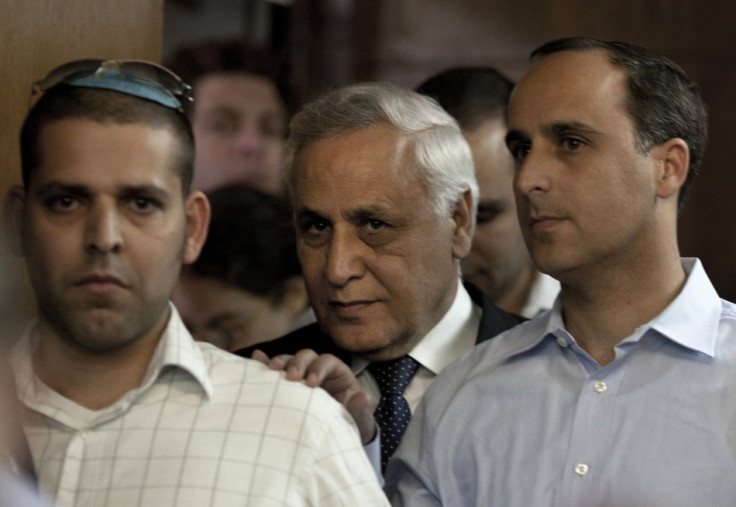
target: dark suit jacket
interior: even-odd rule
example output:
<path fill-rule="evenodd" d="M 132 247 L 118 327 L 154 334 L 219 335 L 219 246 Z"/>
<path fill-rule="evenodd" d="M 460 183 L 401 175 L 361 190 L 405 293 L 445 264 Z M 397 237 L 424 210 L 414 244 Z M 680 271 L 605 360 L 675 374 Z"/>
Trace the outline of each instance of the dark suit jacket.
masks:
<path fill-rule="evenodd" d="M 271 357 L 281 354 L 293 354 L 300 350 L 307 348 L 314 350 L 319 354 L 329 353 L 335 355 L 348 364 L 351 364 L 351 353 L 340 348 L 334 343 L 330 337 L 323 333 L 317 323 L 313 323 L 274 340 L 258 344 L 236 351 L 236 354 L 249 358 L 255 349 L 261 350 Z M 495 305 L 487 294 L 472 284 L 464 283 L 465 287 L 473 301 L 482 308 L 482 315 L 476 343 L 482 342 L 505 331 L 526 320 L 525 318 L 503 311 Z"/>

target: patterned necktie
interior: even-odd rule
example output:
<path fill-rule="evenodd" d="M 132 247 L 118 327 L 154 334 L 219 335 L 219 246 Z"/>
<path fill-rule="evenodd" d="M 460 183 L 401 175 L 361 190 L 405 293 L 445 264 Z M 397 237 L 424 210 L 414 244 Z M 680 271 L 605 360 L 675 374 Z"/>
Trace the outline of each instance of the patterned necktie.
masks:
<path fill-rule="evenodd" d="M 394 360 L 370 363 L 368 369 L 376 380 L 382 396 L 375 412 L 375 416 L 381 430 L 381 459 L 382 471 L 385 471 L 387 462 L 396 449 L 407 426 L 411 417 L 410 409 L 407 401 L 404 397 L 403 393 L 418 367 L 418 363 L 407 355 Z"/>

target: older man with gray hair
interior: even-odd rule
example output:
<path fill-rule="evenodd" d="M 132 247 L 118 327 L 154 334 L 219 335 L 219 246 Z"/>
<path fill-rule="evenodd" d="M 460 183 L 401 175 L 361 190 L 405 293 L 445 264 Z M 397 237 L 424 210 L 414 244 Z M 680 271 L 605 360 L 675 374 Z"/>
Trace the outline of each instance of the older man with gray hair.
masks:
<path fill-rule="evenodd" d="M 318 322 L 258 348 L 270 356 L 290 355 L 308 347 L 289 362 L 277 357 L 273 363 L 289 369 L 291 377 L 307 376 L 309 382 L 320 383 L 347 405 L 359 423 L 365 443 L 374 436 L 373 412 L 381 428 L 381 459 L 383 467 L 397 445 L 411 414 L 434 378 L 446 365 L 480 342 L 516 325 L 521 319 L 498 309 L 478 288 L 460 283 L 459 261 L 469 253 L 474 228 L 477 191 L 471 152 L 455 120 L 434 101 L 415 92 L 385 83 L 357 84 L 330 93 L 306 105 L 291 121 L 286 157 L 286 174 L 295 217 L 298 253 L 308 291 Z M 330 367 L 336 365 L 334 357 L 315 354 L 331 354 L 349 364 L 359 383 L 350 382 L 351 375 L 338 376 Z M 249 356 L 254 349 L 245 349 L 240 353 Z M 367 392 L 375 402 L 369 402 L 363 393 Z"/>

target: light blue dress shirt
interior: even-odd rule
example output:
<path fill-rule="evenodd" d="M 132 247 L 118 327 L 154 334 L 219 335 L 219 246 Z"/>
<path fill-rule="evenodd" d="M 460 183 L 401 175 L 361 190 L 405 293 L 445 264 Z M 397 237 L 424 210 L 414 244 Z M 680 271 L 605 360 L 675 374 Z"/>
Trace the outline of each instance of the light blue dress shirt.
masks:
<path fill-rule="evenodd" d="M 616 346 L 616 360 L 601 368 L 564 328 L 558 299 L 553 309 L 479 346 L 445 369 L 424 397 L 386 474 L 386 490 L 394 505 L 421 506 L 600 506 L 613 507 L 736 506 L 736 305 L 719 298 L 698 259 L 682 259 L 689 278 L 679 296 L 659 315 Z"/>

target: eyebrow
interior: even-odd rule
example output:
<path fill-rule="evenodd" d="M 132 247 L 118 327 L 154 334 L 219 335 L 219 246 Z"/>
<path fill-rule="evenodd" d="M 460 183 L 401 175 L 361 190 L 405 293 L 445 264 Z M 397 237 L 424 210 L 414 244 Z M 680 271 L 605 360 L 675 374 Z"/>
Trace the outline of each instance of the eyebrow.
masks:
<path fill-rule="evenodd" d="M 75 183 L 66 183 L 58 181 L 52 181 L 38 186 L 34 192 L 36 195 L 46 195 L 57 192 L 62 192 L 80 196 L 92 196 L 94 193 L 87 185 Z M 139 185 L 125 185 L 115 191 L 116 195 L 121 196 L 127 196 L 141 194 L 151 195 L 161 200 L 168 200 L 170 194 L 167 190 L 155 185 L 149 184 L 143 184 Z"/>
<path fill-rule="evenodd" d="M 306 208 L 302 208 L 294 211 L 294 216 L 296 220 L 309 219 L 313 219 L 315 218 L 322 219 L 326 218 L 319 213 L 310 209 Z"/>
<path fill-rule="evenodd" d="M 390 213 L 391 208 L 388 206 L 377 204 L 371 204 L 347 211 L 347 218 L 352 221 L 359 221 L 362 219 L 372 218 L 378 216 L 384 216 Z M 297 220 L 304 219 L 317 218 L 326 220 L 330 220 L 319 212 L 305 207 L 297 210 L 296 209 L 295 216 Z"/>
<path fill-rule="evenodd" d="M 34 194 L 44 196 L 53 193 L 62 192 L 80 196 L 86 196 L 92 194 L 86 185 L 69 183 L 69 184 L 57 181 L 52 181 L 41 185 L 36 185 L 33 191 Z"/>
<path fill-rule="evenodd" d="M 543 126 L 542 131 L 545 135 L 553 136 L 565 132 L 575 132 L 589 134 L 597 134 L 599 131 L 587 124 L 579 122 L 561 122 Z"/>
<path fill-rule="evenodd" d="M 590 135 L 596 135 L 601 132 L 585 123 L 572 121 L 574 122 L 558 122 L 542 126 L 541 131 L 546 138 L 555 137 L 562 133 L 569 132 L 573 132 Z M 506 134 L 505 141 L 507 148 L 511 143 L 522 142 L 530 142 L 530 136 L 520 129 L 512 129 Z"/>

